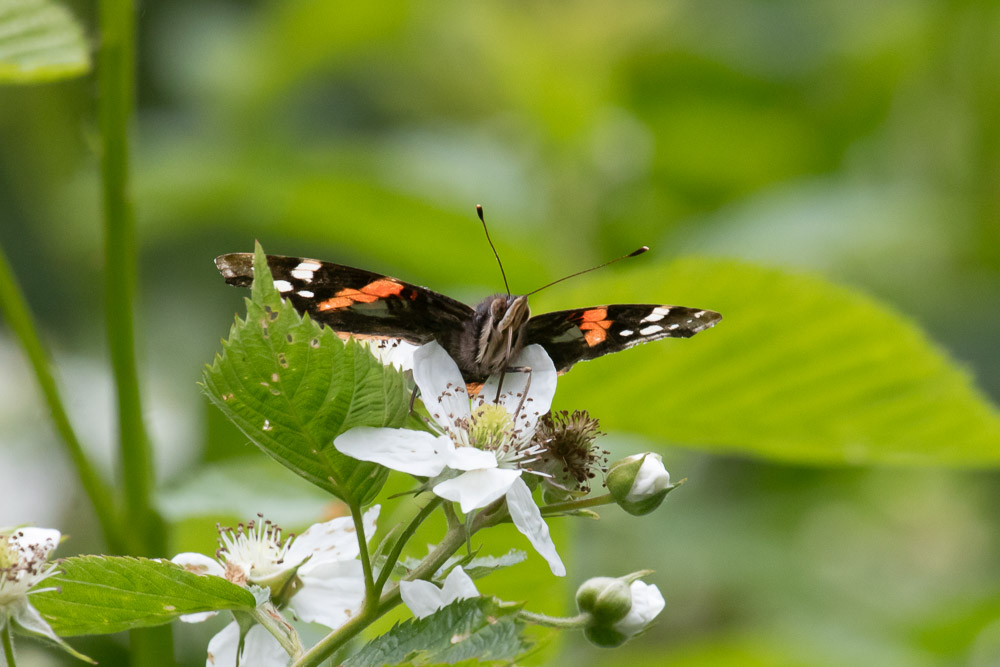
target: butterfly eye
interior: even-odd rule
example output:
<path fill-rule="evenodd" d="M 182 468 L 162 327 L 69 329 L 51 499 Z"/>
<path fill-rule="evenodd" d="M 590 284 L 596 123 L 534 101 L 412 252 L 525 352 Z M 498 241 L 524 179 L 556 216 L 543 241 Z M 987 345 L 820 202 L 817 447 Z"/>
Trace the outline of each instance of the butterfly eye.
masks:
<path fill-rule="evenodd" d="M 490 306 L 491 317 L 496 321 L 500 320 L 506 312 L 507 299 L 500 297 L 493 300 Z"/>

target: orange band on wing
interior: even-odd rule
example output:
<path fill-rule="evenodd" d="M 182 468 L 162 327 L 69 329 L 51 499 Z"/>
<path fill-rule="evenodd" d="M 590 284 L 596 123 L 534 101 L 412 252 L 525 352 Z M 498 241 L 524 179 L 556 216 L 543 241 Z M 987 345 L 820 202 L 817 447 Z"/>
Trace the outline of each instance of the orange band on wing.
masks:
<path fill-rule="evenodd" d="M 606 339 L 606 331 L 602 328 L 592 329 L 586 330 L 584 336 L 588 346 L 592 347 L 601 343 Z"/>
<path fill-rule="evenodd" d="M 404 288 L 402 284 L 389 279 L 379 279 L 368 284 L 361 288 L 361 292 L 381 298 L 399 295 Z"/>
<path fill-rule="evenodd" d="M 383 298 L 399 295 L 404 288 L 402 284 L 389 279 L 378 279 L 364 286 L 360 290 L 352 288 L 345 288 L 340 290 L 332 297 L 318 304 L 317 310 L 324 311 L 349 307 L 356 303 L 371 303 Z"/>
<path fill-rule="evenodd" d="M 605 320 L 607 316 L 607 308 L 595 308 L 583 312 L 580 319 L 584 322 L 598 321 Z"/>

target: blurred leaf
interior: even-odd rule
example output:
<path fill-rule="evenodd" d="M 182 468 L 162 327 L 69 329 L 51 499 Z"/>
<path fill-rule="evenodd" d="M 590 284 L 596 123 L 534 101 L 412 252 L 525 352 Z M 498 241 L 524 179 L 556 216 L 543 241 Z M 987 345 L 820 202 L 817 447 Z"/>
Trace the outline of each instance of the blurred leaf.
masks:
<path fill-rule="evenodd" d="M 262 450 L 299 475 L 344 500 L 370 501 L 385 482 L 387 470 L 377 465 L 352 459 L 338 452 L 331 443 L 337 435 L 355 426 L 400 427 L 407 421 L 409 399 L 401 372 L 381 364 L 364 346 L 352 341 L 345 344 L 329 329 L 298 315 L 293 306 L 282 299 L 275 289 L 262 251 L 258 244 L 254 265 L 253 299 L 247 301 L 247 318 L 236 322 L 223 346 L 223 352 L 203 374 L 204 385 L 210 399 Z"/>
<path fill-rule="evenodd" d="M 329 495 L 286 470 L 258 456 L 240 458 L 203 466 L 185 475 L 183 479 L 158 494 L 158 506 L 166 518 L 174 522 L 189 517 L 221 515 L 249 518 L 258 512 L 264 513 L 269 519 L 282 524 L 308 523 L 308 519 L 323 515 L 333 501 Z"/>
<path fill-rule="evenodd" d="M 58 3 L 47 0 L 0 0 L 0 83 L 33 83 L 61 79 L 80 75 L 89 71 L 91 66 L 89 46 L 85 40 L 83 30 L 67 8 Z"/>
<path fill-rule="evenodd" d="M 54 589 L 31 596 L 32 603 L 60 636 L 105 634 L 166 623 L 183 614 L 226 609 L 254 609 L 255 601 L 250 592 L 219 577 L 198 575 L 170 562 L 127 557 L 83 556 L 66 559 L 58 564 L 61 573 L 45 582 Z"/>
<path fill-rule="evenodd" d="M 517 607 L 502 607 L 492 598 L 479 597 L 453 603 L 425 618 L 406 621 L 369 643 L 344 663 L 345 667 L 360 667 L 404 663 L 412 665 L 453 664 L 466 660 L 475 659 L 484 664 L 500 661 L 506 664 L 528 651 L 529 647 L 520 634 L 524 624 L 516 618 Z"/>
<path fill-rule="evenodd" d="M 689 260 L 629 273 L 627 278 L 602 277 L 590 281 L 589 292 L 614 295 L 616 300 L 661 300 L 720 311 L 725 319 L 716 327 L 688 341 L 656 343 L 578 367 L 561 383 L 558 398 L 560 405 L 591 409 L 607 428 L 630 431 L 708 451 L 725 451 L 813 464 L 870 463 L 924 465 L 991 466 L 1000 463 L 1000 419 L 995 408 L 977 391 L 968 375 L 928 339 L 916 325 L 864 295 L 815 279 L 728 261 Z"/>

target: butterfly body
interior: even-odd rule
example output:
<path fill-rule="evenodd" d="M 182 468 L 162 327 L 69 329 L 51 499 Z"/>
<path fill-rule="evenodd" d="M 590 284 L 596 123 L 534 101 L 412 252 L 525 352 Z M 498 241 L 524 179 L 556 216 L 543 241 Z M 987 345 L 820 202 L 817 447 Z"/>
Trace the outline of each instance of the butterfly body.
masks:
<path fill-rule="evenodd" d="M 722 315 L 709 310 L 658 304 L 619 304 L 545 313 L 532 317 L 526 296 L 492 295 L 472 307 L 437 292 L 370 271 L 311 259 L 269 255 L 268 262 L 276 289 L 300 311 L 340 333 L 362 338 L 400 339 L 416 345 L 437 341 L 455 359 L 467 384 L 483 383 L 488 376 L 509 369 L 509 361 L 527 345 L 538 344 L 545 348 L 560 373 L 566 372 L 576 363 L 632 347 L 637 344 L 667 337 L 688 337 L 717 323 Z M 215 258 L 216 266 L 230 285 L 249 287 L 253 279 L 253 254 L 233 253 Z"/>

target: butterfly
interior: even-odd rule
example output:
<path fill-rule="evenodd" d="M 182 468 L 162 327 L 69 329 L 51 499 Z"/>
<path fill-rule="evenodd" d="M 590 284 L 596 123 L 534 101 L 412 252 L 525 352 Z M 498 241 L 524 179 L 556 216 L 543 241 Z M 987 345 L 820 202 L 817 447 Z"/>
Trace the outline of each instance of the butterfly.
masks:
<path fill-rule="evenodd" d="M 707 309 L 655 304 L 616 304 L 549 312 L 531 317 L 526 295 L 497 294 L 486 298 L 473 307 L 432 290 L 374 272 L 308 258 L 267 255 L 276 290 L 298 310 L 340 334 L 369 339 L 400 339 L 417 346 L 436 340 L 456 362 L 472 393 L 491 375 L 512 370 L 508 363 L 527 345 L 538 344 L 545 349 L 560 374 L 569 370 L 574 364 L 662 338 L 687 338 L 720 322 L 721 314 Z M 247 288 L 253 282 L 253 254 L 234 253 L 218 256 L 214 262 L 228 284 Z"/>

